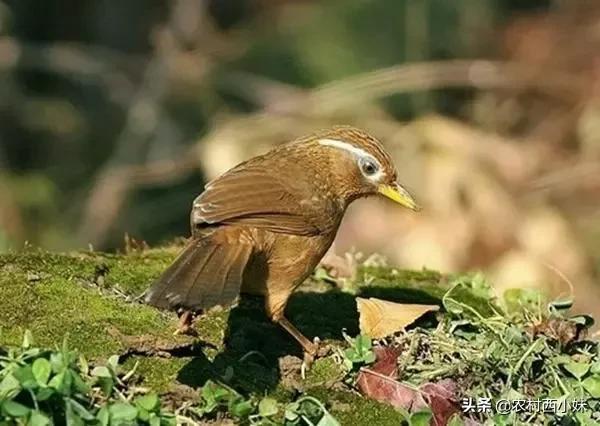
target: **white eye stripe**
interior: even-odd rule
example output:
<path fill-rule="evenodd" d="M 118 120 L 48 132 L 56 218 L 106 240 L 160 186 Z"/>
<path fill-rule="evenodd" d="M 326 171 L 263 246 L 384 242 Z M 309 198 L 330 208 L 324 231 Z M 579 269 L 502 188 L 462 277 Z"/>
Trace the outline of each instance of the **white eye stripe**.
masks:
<path fill-rule="evenodd" d="M 350 153 L 358 158 L 366 158 L 374 162 L 381 168 L 380 162 L 372 155 L 366 151 L 353 145 L 349 143 L 337 140 L 331 139 L 321 139 L 318 143 L 325 146 L 329 146 L 343 150 Z"/>
<path fill-rule="evenodd" d="M 372 181 L 379 181 L 383 177 L 384 173 L 383 169 L 379 161 L 374 157 L 366 151 L 353 145 L 349 143 L 338 140 L 330 139 L 320 139 L 318 143 L 325 146 L 329 146 L 346 151 L 358 158 L 368 159 L 374 162 L 378 166 L 379 170 L 374 175 L 368 176 L 364 176 L 368 179 Z"/>
<path fill-rule="evenodd" d="M 333 147 L 344 150 L 358 157 L 370 157 L 374 159 L 372 160 L 378 161 L 373 158 L 371 154 L 360 148 L 356 147 L 353 145 L 339 140 L 329 139 L 319 139 L 319 144 Z"/>

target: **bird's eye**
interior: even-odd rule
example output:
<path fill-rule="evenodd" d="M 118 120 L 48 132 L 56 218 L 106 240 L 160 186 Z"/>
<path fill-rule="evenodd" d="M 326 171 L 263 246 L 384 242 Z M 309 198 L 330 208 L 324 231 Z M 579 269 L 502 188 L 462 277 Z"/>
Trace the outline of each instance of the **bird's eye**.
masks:
<path fill-rule="evenodd" d="M 379 165 L 373 160 L 369 158 L 363 158 L 359 161 L 359 165 L 362 172 L 365 176 L 369 177 L 375 175 L 379 170 Z"/>

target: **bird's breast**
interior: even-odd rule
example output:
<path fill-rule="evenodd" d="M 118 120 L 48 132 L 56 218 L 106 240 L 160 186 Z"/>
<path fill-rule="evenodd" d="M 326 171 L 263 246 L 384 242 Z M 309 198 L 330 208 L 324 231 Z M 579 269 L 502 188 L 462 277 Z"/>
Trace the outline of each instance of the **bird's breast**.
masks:
<path fill-rule="evenodd" d="M 262 295 L 272 292 L 279 292 L 287 289 L 291 292 L 307 278 L 317 265 L 332 244 L 335 237 L 335 232 L 313 236 L 303 236 L 273 233 L 269 231 L 256 230 L 257 249 L 246 270 L 242 287 L 242 292 Z"/>

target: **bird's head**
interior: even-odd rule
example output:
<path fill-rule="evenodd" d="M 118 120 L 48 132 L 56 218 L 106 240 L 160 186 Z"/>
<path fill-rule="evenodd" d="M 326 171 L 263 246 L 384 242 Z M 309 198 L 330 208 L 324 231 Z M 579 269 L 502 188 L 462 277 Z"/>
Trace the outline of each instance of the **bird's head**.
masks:
<path fill-rule="evenodd" d="M 391 158 L 379 141 L 365 132 L 356 128 L 347 126 L 339 126 L 315 135 L 314 140 L 323 154 L 328 157 L 332 176 L 332 183 L 337 186 L 337 192 L 344 195 L 344 198 L 348 201 L 358 198 L 374 195 L 382 195 L 409 209 L 416 211 L 420 209 L 413 197 L 397 180 L 397 173 Z"/>

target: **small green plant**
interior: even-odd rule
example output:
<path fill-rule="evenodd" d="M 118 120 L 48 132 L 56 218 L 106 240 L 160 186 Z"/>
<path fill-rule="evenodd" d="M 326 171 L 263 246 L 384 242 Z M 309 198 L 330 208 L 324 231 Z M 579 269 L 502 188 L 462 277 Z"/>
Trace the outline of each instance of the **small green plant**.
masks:
<path fill-rule="evenodd" d="M 175 424 L 175 416 L 162 410 L 156 394 L 134 395 L 134 391 L 125 385 L 132 372 L 121 374 L 118 364 L 118 357 L 111 357 L 106 366 L 97 366 L 90 370 L 86 360 L 73 351 L 69 350 L 66 339 L 61 348 L 54 351 L 46 350 L 34 347 L 31 334 L 26 331 L 21 348 L 12 349 L 0 357 L 0 422 L 23 424 L 34 426 L 41 426 L 53 424 L 98 425 L 146 424 L 154 426 Z"/>
<path fill-rule="evenodd" d="M 372 342 L 370 337 L 365 335 L 359 335 L 355 338 L 352 338 L 344 334 L 345 339 L 349 344 L 351 346 L 343 351 L 343 360 L 344 364 L 348 370 L 352 369 L 355 365 L 362 365 L 374 363 L 376 356 L 372 349 Z"/>
<path fill-rule="evenodd" d="M 188 408 L 189 413 L 198 418 L 202 418 L 210 414 L 225 411 L 232 417 L 240 421 L 246 420 L 253 425 L 314 426 L 339 426 L 338 422 L 318 399 L 308 396 L 303 396 L 293 402 L 282 404 L 268 396 L 259 400 L 255 398 L 245 398 L 227 385 L 209 380 L 202 388 L 199 405 Z"/>
<path fill-rule="evenodd" d="M 129 371 L 123 371 L 118 356 L 111 356 L 104 365 L 89 366 L 87 360 L 68 348 L 66 338 L 61 348 L 54 351 L 34 347 L 31 333 L 26 332 L 21 347 L 0 353 L 0 424 L 25 424 L 35 426 L 58 424 L 107 426 L 132 425 L 168 426 L 177 424 L 177 419 L 191 420 L 182 415 L 177 416 L 163 409 L 158 395 L 145 392 L 128 383 L 135 373 L 136 365 Z M 209 381 L 202 388 L 199 401 L 191 406 L 183 407 L 179 411 L 193 417 L 193 421 L 225 413 L 237 422 L 260 425 L 309 426 L 338 426 L 337 422 L 318 399 L 306 396 L 287 404 L 281 404 L 271 397 L 247 398 L 225 384 Z"/>
<path fill-rule="evenodd" d="M 399 381 L 415 387 L 445 379 L 451 379 L 460 386 L 456 399 L 488 397 L 493 401 L 501 399 L 512 401 L 552 399 L 565 402 L 569 409 L 565 414 L 535 410 L 520 413 L 498 414 L 471 412 L 464 413 L 467 417 L 490 424 L 545 424 L 560 421 L 564 424 L 599 425 L 600 416 L 596 414 L 600 408 L 600 361 L 598 341 L 585 338 L 586 331 L 593 325 L 593 319 L 585 315 L 570 316 L 568 312 L 572 305 L 570 300 L 548 302 L 541 291 L 526 289 L 510 289 L 500 298 L 495 297 L 481 275 L 459 277 L 450 283 L 450 288 L 441 299 L 446 313 L 435 329 L 416 328 L 389 339 L 386 344 L 401 349 L 397 362 Z M 451 424 L 461 424 L 462 420 L 455 416 Z M 413 413 L 408 419 L 411 425 Z"/>
<path fill-rule="evenodd" d="M 322 402 L 315 398 L 309 396 L 305 396 L 285 406 L 284 411 L 285 420 L 284 423 L 285 426 L 295 426 L 304 424 L 308 425 L 323 426 L 339 426 L 339 422 L 330 414 L 322 403 Z M 316 424 L 310 419 L 320 418 Z"/>
<path fill-rule="evenodd" d="M 210 380 L 202 387 L 199 405 L 190 408 L 190 411 L 200 417 L 225 409 L 233 418 L 247 418 L 255 409 L 255 405 L 253 401 L 245 398 L 233 389 L 226 385 L 214 382 Z"/>

